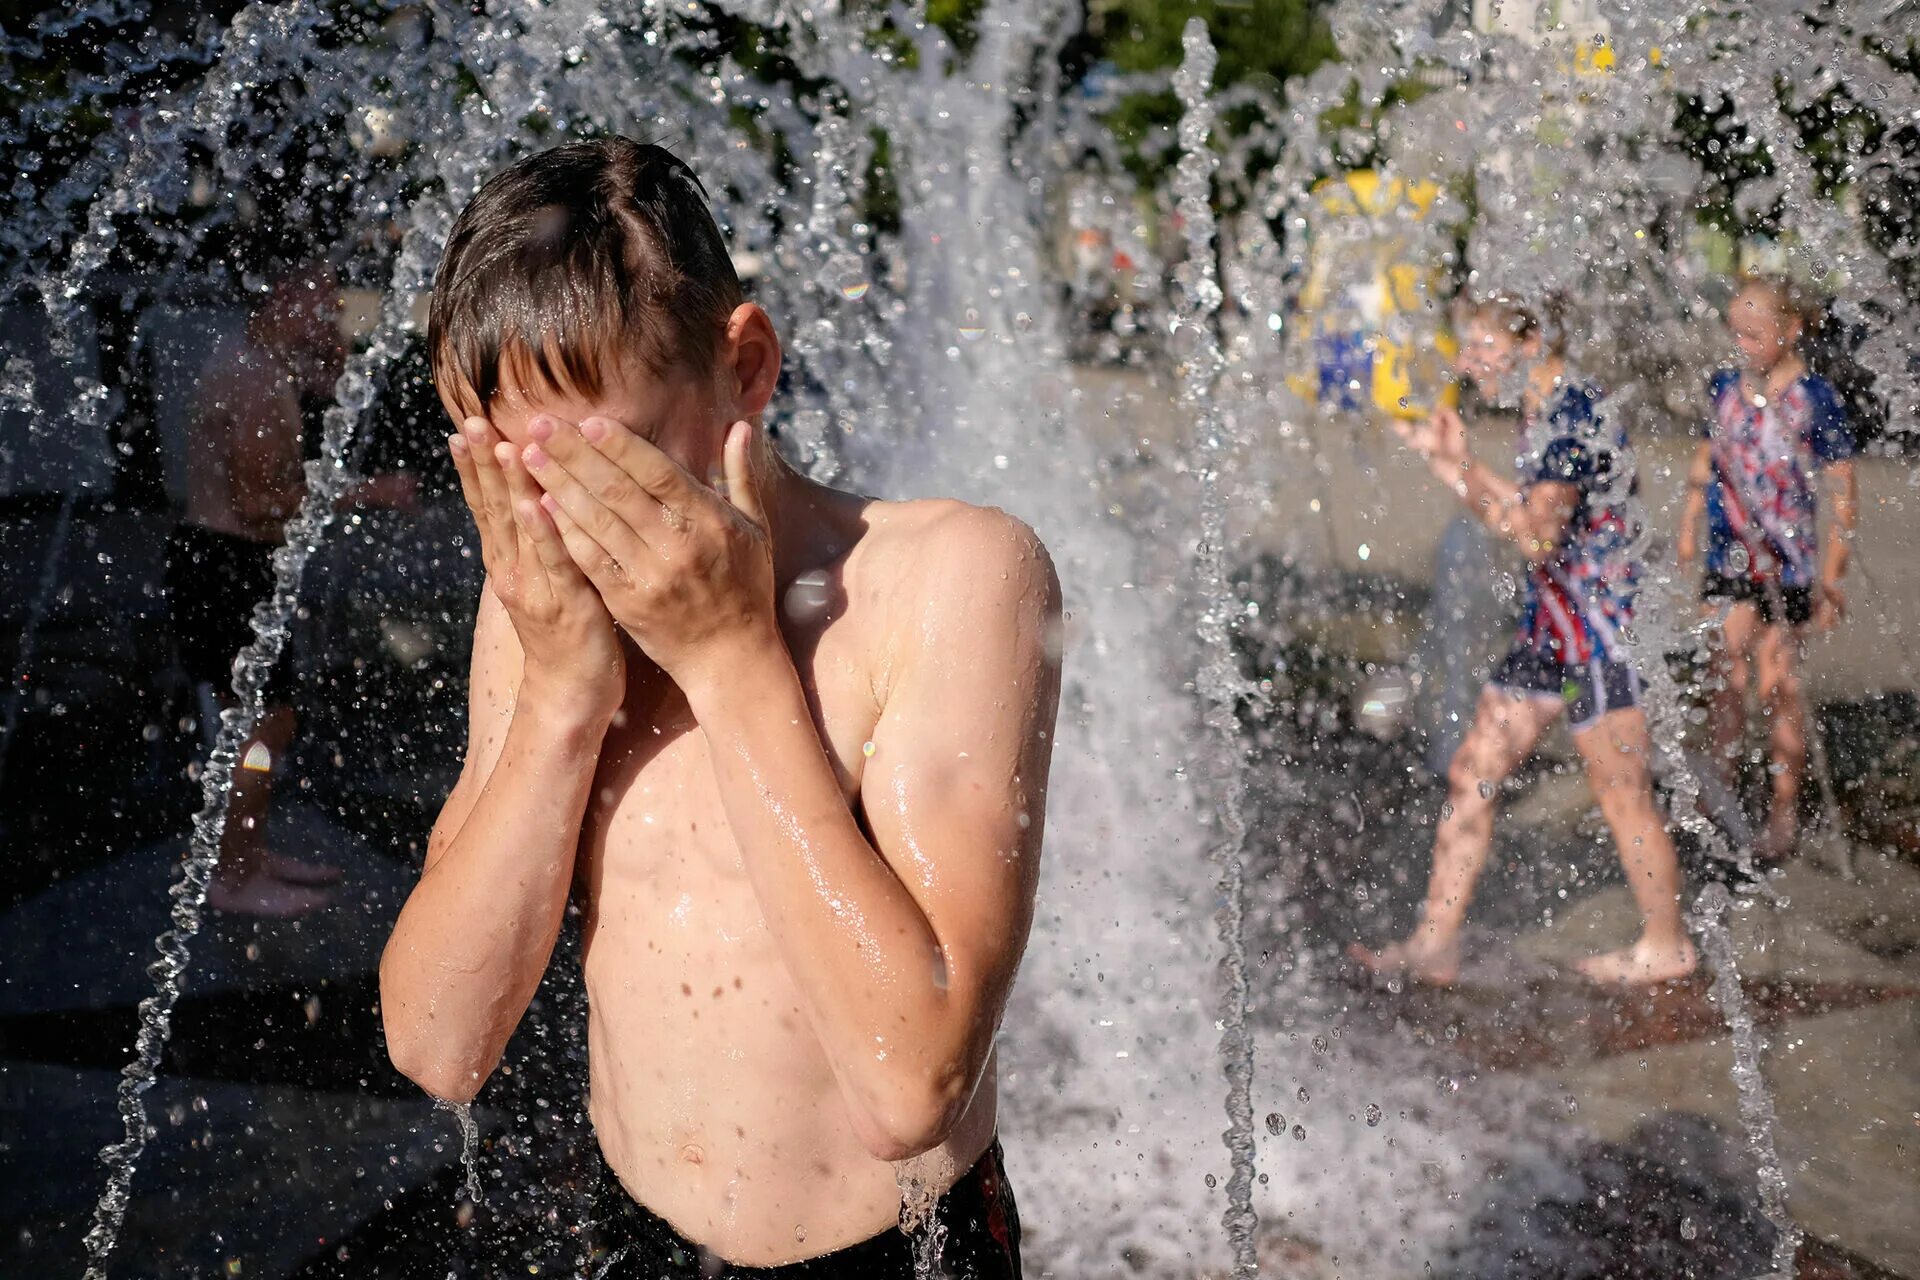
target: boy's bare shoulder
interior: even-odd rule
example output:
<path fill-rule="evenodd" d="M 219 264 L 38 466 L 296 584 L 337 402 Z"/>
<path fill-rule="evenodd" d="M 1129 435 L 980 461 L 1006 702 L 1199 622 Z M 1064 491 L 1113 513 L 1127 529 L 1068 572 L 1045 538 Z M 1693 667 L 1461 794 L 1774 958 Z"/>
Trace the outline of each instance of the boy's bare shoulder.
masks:
<path fill-rule="evenodd" d="M 894 502 L 874 501 L 865 510 L 868 527 L 862 546 L 886 579 L 907 575 L 920 584 L 911 594 L 921 596 L 945 583 L 976 583 L 987 580 L 1018 582 L 1022 591 L 1038 587 L 1047 592 L 1058 590 L 1052 563 L 1044 544 L 1029 525 L 1001 509 L 942 498 Z"/>

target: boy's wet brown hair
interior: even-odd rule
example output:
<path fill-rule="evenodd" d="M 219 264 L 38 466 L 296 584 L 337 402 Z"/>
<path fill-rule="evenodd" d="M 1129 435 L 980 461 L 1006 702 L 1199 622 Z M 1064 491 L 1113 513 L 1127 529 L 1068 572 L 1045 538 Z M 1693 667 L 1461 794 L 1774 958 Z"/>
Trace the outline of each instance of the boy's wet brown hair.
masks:
<path fill-rule="evenodd" d="M 432 291 L 428 341 L 435 378 L 451 400 L 474 412 L 485 412 L 500 388 L 503 361 L 551 387 L 593 398 L 626 360 L 657 373 L 711 367 L 728 316 L 744 300 L 739 280 L 698 178 L 687 164 L 660 146 L 611 137 L 570 143 L 525 157 L 490 179 L 461 212 L 450 232 Z"/>

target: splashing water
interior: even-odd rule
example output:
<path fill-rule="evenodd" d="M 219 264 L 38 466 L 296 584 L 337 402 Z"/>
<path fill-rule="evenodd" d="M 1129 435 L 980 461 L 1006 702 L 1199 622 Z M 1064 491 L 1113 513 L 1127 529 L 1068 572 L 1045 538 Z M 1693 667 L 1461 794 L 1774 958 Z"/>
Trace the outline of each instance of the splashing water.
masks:
<path fill-rule="evenodd" d="M 1235 1276 L 1253 1276 L 1257 1269 L 1254 1234 L 1258 1223 L 1252 1204 L 1255 1164 L 1252 1100 L 1254 1045 L 1248 1022 L 1251 995 L 1245 940 L 1246 888 L 1242 853 L 1247 832 L 1239 795 L 1245 765 L 1237 714 L 1238 702 L 1252 690 L 1238 670 L 1229 614 L 1235 602 L 1224 557 L 1228 496 L 1221 483 L 1228 441 L 1216 407 L 1215 381 L 1224 364 L 1213 319 L 1223 297 L 1216 277 L 1212 183 L 1215 161 L 1208 139 L 1215 123 L 1209 93 L 1217 59 L 1203 22 L 1195 17 L 1183 29 L 1183 60 L 1173 82 L 1183 109 L 1178 131 L 1182 151 L 1173 185 L 1189 251 L 1179 275 L 1183 299 L 1173 318 L 1173 338 L 1182 355 L 1181 407 L 1193 417 L 1201 516 L 1196 570 L 1202 599 L 1199 634 L 1204 656 L 1197 685 L 1206 705 L 1205 719 L 1218 742 L 1211 782 L 1219 812 L 1220 830 L 1212 855 L 1217 863 L 1221 898 L 1219 929 L 1224 951 L 1220 1054 L 1228 1083 L 1226 1144 L 1232 1158 L 1223 1223 L 1230 1237 Z"/>
<path fill-rule="evenodd" d="M 938 1212 L 941 1193 L 936 1182 L 930 1178 L 918 1159 L 896 1163 L 896 1179 L 901 1195 L 901 1205 L 898 1223 L 899 1230 L 912 1239 L 914 1270 L 914 1280 L 936 1280 L 943 1275 L 942 1260 L 949 1228 Z"/>
<path fill-rule="evenodd" d="M 436 1099 L 434 1109 L 447 1113 L 453 1118 L 461 1137 L 461 1159 L 465 1175 L 463 1190 L 468 1200 L 475 1205 L 484 1205 L 479 1169 L 478 1146 L 479 1134 L 470 1103 L 458 1104 Z"/>

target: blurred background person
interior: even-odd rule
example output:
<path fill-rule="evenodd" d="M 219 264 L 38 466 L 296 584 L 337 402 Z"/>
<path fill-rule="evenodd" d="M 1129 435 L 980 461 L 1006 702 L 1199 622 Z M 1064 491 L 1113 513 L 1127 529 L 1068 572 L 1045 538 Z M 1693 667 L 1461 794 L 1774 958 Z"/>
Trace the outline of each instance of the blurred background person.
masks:
<path fill-rule="evenodd" d="M 250 304 L 243 330 L 217 343 L 196 381 L 191 408 L 185 512 L 169 541 L 165 571 L 172 625 L 183 667 L 193 683 L 204 733 L 210 736 L 220 712 L 236 705 L 231 690 L 233 658 L 251 638 L 251 609 L 274 588 L 272 556 L 304 495 L 305 420 L 325 407 L 344 362 L 344 346 L 339 325 L 340 295 L 331 265 L 308 259 L 277 265 Z M 266 831 L 275 773 L 282 768 L 297 724 L 284 650 L 265 689 L 265 711 L 239 751 L 217 869 L 207 899 L 218 910 L 284 919 L 325 906 L 340 870 L 271 848 Z M 352 497 L 365 505 L 407 507 L 416 501 L 411 477 L 397 473 L 364 481 Z"/>
<path fill-rule="evenodd" d="M 1739 367 L 1719 370 L 1710 381 L 1710 407 L 1691 468 L 1676 552 L 1683 566 L 1700 558 L 1703 516 L 1706 532 L 1702 601 L 1717 618 L 1710 717 L 1714 758 L 1730 786 L 1737 782 L 1738 762 L 1747 727 L 1746 695 L 1753 690 L 1767 723 L 1770 796 L 1758 853 L 1767 858 L 1787 857 L 1798 843 L 1800 791 L 1809 746 L 1799 667 L 1805 627 L 1832 630 L 1844 615 L 1842 584 L 1857 516 L 1854 444 L 1842 399 L 1828 380 L 1811 372 L 1799 347 L 1807 309 L 1783 278 L 1753 275 L 1729 303 L 1727 320 L 1740 356 Z M 1823 475 L 1832 505 L 1832 536 L 1820 545 L 1815 474 Z"/>
<path fill-rule="evenodd" d="M 1621 425 L 1600 412 L 1601 392 L 1570 367 L 1562 349 L 1533 313 L 1497 298 L 1466 306 L 1457 368 L 1493 403 L 1519 407 L 1522 427 L 1512 480 L 1469 456 L 1464 423 L 1451 408 L 1439 407 L 1425 423 L 1395 420 L 1396 431 L 1491 531 L 1516 543 L 1528 560 L 1526 601 L 1512 650 L 1482 690 L 1471 726 L 1447 769 L 1447 800 L 1434 838 L 1432 868 L 1420 917 L 1408 937 L 1377 952 L 1355 943 L 1348 953 L 1366 968 L 1443 986 L 1456 980 L 1462 960 L 1461 938 L 1474 890 L 1489 855 L 1497 790 L 1563 713 L 1643 920 L 1633 944 L 1579 961 L 1581 974 L 1605 984 L 1651 984 L 1686 977 L 1698 963 L 1683 921 L 1679 861 L 1650 784 L 1650 734 L 1641 704 L 1642 685 L 1622 636 L 1632 619 L 1640 567 L 1631 550 L 1636 523 L 1626 503 L 1638 482 L 1620 483 L 1629 445 Z"/>

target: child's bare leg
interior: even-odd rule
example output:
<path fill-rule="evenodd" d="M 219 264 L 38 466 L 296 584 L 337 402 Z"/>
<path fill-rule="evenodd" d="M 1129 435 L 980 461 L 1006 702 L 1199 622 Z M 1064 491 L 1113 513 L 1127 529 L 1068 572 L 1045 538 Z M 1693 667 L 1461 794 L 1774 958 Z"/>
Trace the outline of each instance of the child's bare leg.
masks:
<path fill-rule="evenodd" d="M 1782 624 L 1763 627 L 1755 646 L 1755 675 L 1770 722 L 1769 742 L 1771 797 L 1761 854 L 1772 859 L 1791 855 L 1797 843 L 1800 786 L 1806 763 L 1807 749 L 1804 701 L 1797 660 L 1798 640 L 1791 628 Z"/>
<path fill-rule="evenodd" d="M 1720 643 L 1715 647 L 1712 666 L 1714 684 L 1709 702 L 1709 722 L 1713 760 L 1724 782 L 1733 787 L 1738 778 L 1738 756 L 1746 730 L 1746 695 L 1752 673 L 1752 651 L 1759 622 L 1757 607 L 1749 601 L 1727 606 L 1720 630 Z"/>
<path fill-rule="evenodd" d="M 1445 985 L 1457 978 L 1460 958 L 1459 934 L 1464 924 L 1473 890 L 1490 848 L 1496 789 L 1528 753 L 1561 709 L 1558 700 L 1518 696 L 1490 685 L 1482 691 L 1473 723 L 1449 765 L 1447 800 L 1436 833 L 1431 876 L 1421 918 L 1407 938 L 1377 953 L 1356 945 L 1349 953 L 1373 970 L 1406 971 L 1418 980 Z"/>
<path fill-rule="evenodd" d="M 1630 947 L 1586 959 L 1578 967 L 1593 980 L 1614 983 L 1665 982 L 1693 972 L 1698 958 L 1686 931 L 1681 906 L 1682 880 L 1674 847 L 1653 795 L 1648 765 L 1649 735 L 1643 711 L 1635 706 L 1605 713 L 1595 724 L 1574 734 L 1597 802 L 1613 836 L 1625 875 L 1643 917 L 1641 935 Z"/>

